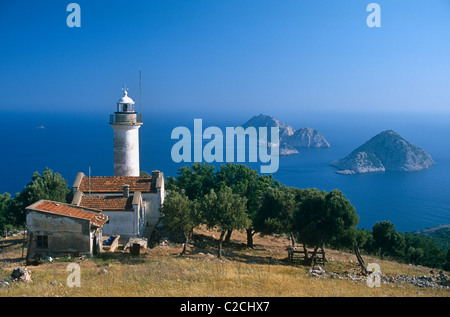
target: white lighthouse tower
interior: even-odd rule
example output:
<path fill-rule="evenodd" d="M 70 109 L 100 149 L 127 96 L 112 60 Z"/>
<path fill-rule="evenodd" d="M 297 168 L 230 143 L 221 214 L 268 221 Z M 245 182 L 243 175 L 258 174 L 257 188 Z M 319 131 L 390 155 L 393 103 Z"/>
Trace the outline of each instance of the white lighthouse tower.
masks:
<path fill-rule="evenodd" d="M 127 89 L 124 87 L 124 95 L 117 101 L 117 110 L 114 114 L 110 115 L 110 124 L 113 128 L 114 132 L 114 176 L 140 176 L 139 155 L 139 129 L 143 123 L 141 114 L 137 114 L 134 109 L 134 101 L 128 96 Z"/>

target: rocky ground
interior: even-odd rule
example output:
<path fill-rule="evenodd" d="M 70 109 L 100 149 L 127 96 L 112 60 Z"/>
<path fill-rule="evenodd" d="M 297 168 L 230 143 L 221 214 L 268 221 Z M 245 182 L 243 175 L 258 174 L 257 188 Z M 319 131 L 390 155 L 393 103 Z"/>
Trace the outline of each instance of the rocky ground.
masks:
<path fill-rule="evenodd" d="M 400 275 L 384 276 L 381 271 L 378 275 L 376 271 L 369 275 L 365 275 L 360 272 L 360 270 L 347 271 L 342 273 L 338 273 L 331 271 L 326 271 L 320 266 L 314 266 L 307 272 L 312 276 L 319 278 L 344 279 L 352 280 L 356 282 L 367 283 L 373 283 L 375 287 L 377 279 L 381 283 L 387 284 L 394 283 L 408 283 L 418 287 L 450 290 L 450 276 L 441 271 L 437 273 L 430 271 L 430 275 L 415 276 L 413 275 Z"/>

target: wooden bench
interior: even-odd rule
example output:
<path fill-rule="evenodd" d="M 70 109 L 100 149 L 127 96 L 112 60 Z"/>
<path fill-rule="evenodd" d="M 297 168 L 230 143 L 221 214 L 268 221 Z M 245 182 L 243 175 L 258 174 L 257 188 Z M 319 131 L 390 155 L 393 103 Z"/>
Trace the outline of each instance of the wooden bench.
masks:
<path fill-rule="evenodd" d="M 309 258 L 314 252 L 313 250 L 297 249 L 288 248 L 288 259 L 290 262 L 294 262 L 296 260 L 304 261 L 307 259 L 306 254 L 307 251 Z M 325 252 L 321 249 L 316 251 L 316 255 L 314 260 L 314 264 L 324 264 L 325 260 Z"/>

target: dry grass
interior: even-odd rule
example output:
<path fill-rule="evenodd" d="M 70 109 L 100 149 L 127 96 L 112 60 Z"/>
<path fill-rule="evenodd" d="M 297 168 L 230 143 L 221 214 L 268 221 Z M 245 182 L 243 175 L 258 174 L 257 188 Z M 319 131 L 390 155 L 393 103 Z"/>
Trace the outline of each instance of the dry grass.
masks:
<path fill-rule="evenodd" d="M 286 253 L 285 248 L 288 244 L 287 239 L 272 237 L 255 237 L 255 249 L 244 248 L 245 236 L 239 233 L 233 233 L 232 243 L 225 246 L 226 255 L 223 260 L 219 260 L 209 252 L 216 250 L 213 235 L 217 238 L 217 233 L 203 230 L 197 230 L 197 239 L 184 258 L 177 256 L 181 249 L 181 245 L 158 246 L 147 249 L 138 256 L 133 256 L 123 251 L 101 254 L 98 258 L 78 260 L 81 270 L 81 287 L 67 287 L 66 280 L 70 273 L 66 270 L 68 262 L 45 263 L 38 266 L 29 267 L 32 273 L 33 283 L 14 283 L 7 287 L 0 287 L 0 296 L 48 296 L 131 297 L 138 296 L 161 297 L 202 297 L 206 296 L 247 297 L 301 297 L 336 296 L 340 297 L 353 296 L 392 296 L 396 297 L 415 296 L 450 296 L 450 291 L 419 288 L 404 284 L 383 284 L 378 288 L 370 288 L 365 283 L 348 280 L 330 279 L 319 279 L 306 274 L 309 268 L 298 264 L 290 264 L 285 261 Z M 327 249 L 327 256 L 330 261 L 326 265 L 324 269 L 337 272 L 357 270 L 358 266 L 354 255 Z M 379 263 L 384 274 L 405 274 L 424 275 L 430 271 L 426 268 L 399 264 L 365 257 L 366 261 Z M 11 248 L 0 255 L 0 278 L 9 276 L 13 268 L 24 264 L 20 260 L 21 252 L 20 248 Z"/>

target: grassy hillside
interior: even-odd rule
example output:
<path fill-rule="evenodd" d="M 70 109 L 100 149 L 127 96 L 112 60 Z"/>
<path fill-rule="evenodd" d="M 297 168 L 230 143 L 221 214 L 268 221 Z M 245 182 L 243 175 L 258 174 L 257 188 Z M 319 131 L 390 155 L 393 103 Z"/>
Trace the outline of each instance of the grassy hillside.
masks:
<path fill-rule="evenodd" d="M 9 282 L 10 285 L 0 286 L 0 296 L 99 296 L 132 297 L 136 296 L 185 297 L 212 296 L 241 297 L 282 296 L 287 297 L 316 296 L 427 296 L 446 297 L 450 296 L 450 290 L 415 286 L 400 276 L 406 275 L 410 278 L 436 275 L 440 272 L 431 273 L 429 268 L 401 264 L 363 256 L 366 263 L 379 263 L 383 276 L 380 287 L 368 287 L 365 276 L 361 275 L 356 257 L 350 253 L 327 250 L 328 261 L 324 266 L 325 273 L 316 275 L 309 273 L 311 268 L 297 263 L 292 264 L 286 260 L 287 254 L 285 248 L 289 245 L 289 241 L 281 237 L 270 236 L 266 237 L 255 236 L 255 249 L 245 248 L 245 236 L 238 232 L 234 232 L 230 243 L 224 245 L 225 256 L 219 261 L 216 256 L 216 240 L 219 234 L 205 229 L 196 230 L 194 241 L 189 245 L 187 256 L 178 257 L 182 244 L 168 240 L 141 251 L 140 256 L 133 256 L 127 251 L 120 250 L 113 253 L 106 252 L 93 259 L 58 259 L 52 262 L 45 262 L 38 266 L 26 267 L 31 271 L 32 283 Z M 21 256 L 22 251 L 19 237 L 0 241 L 0 282 L 8 279 L 14 267 L 25 266 Z M 81 287 L 68 287 L 66 282 L 70 272 L 66 271 L 68 263 L 77 262 L 81 270 Z"/>

